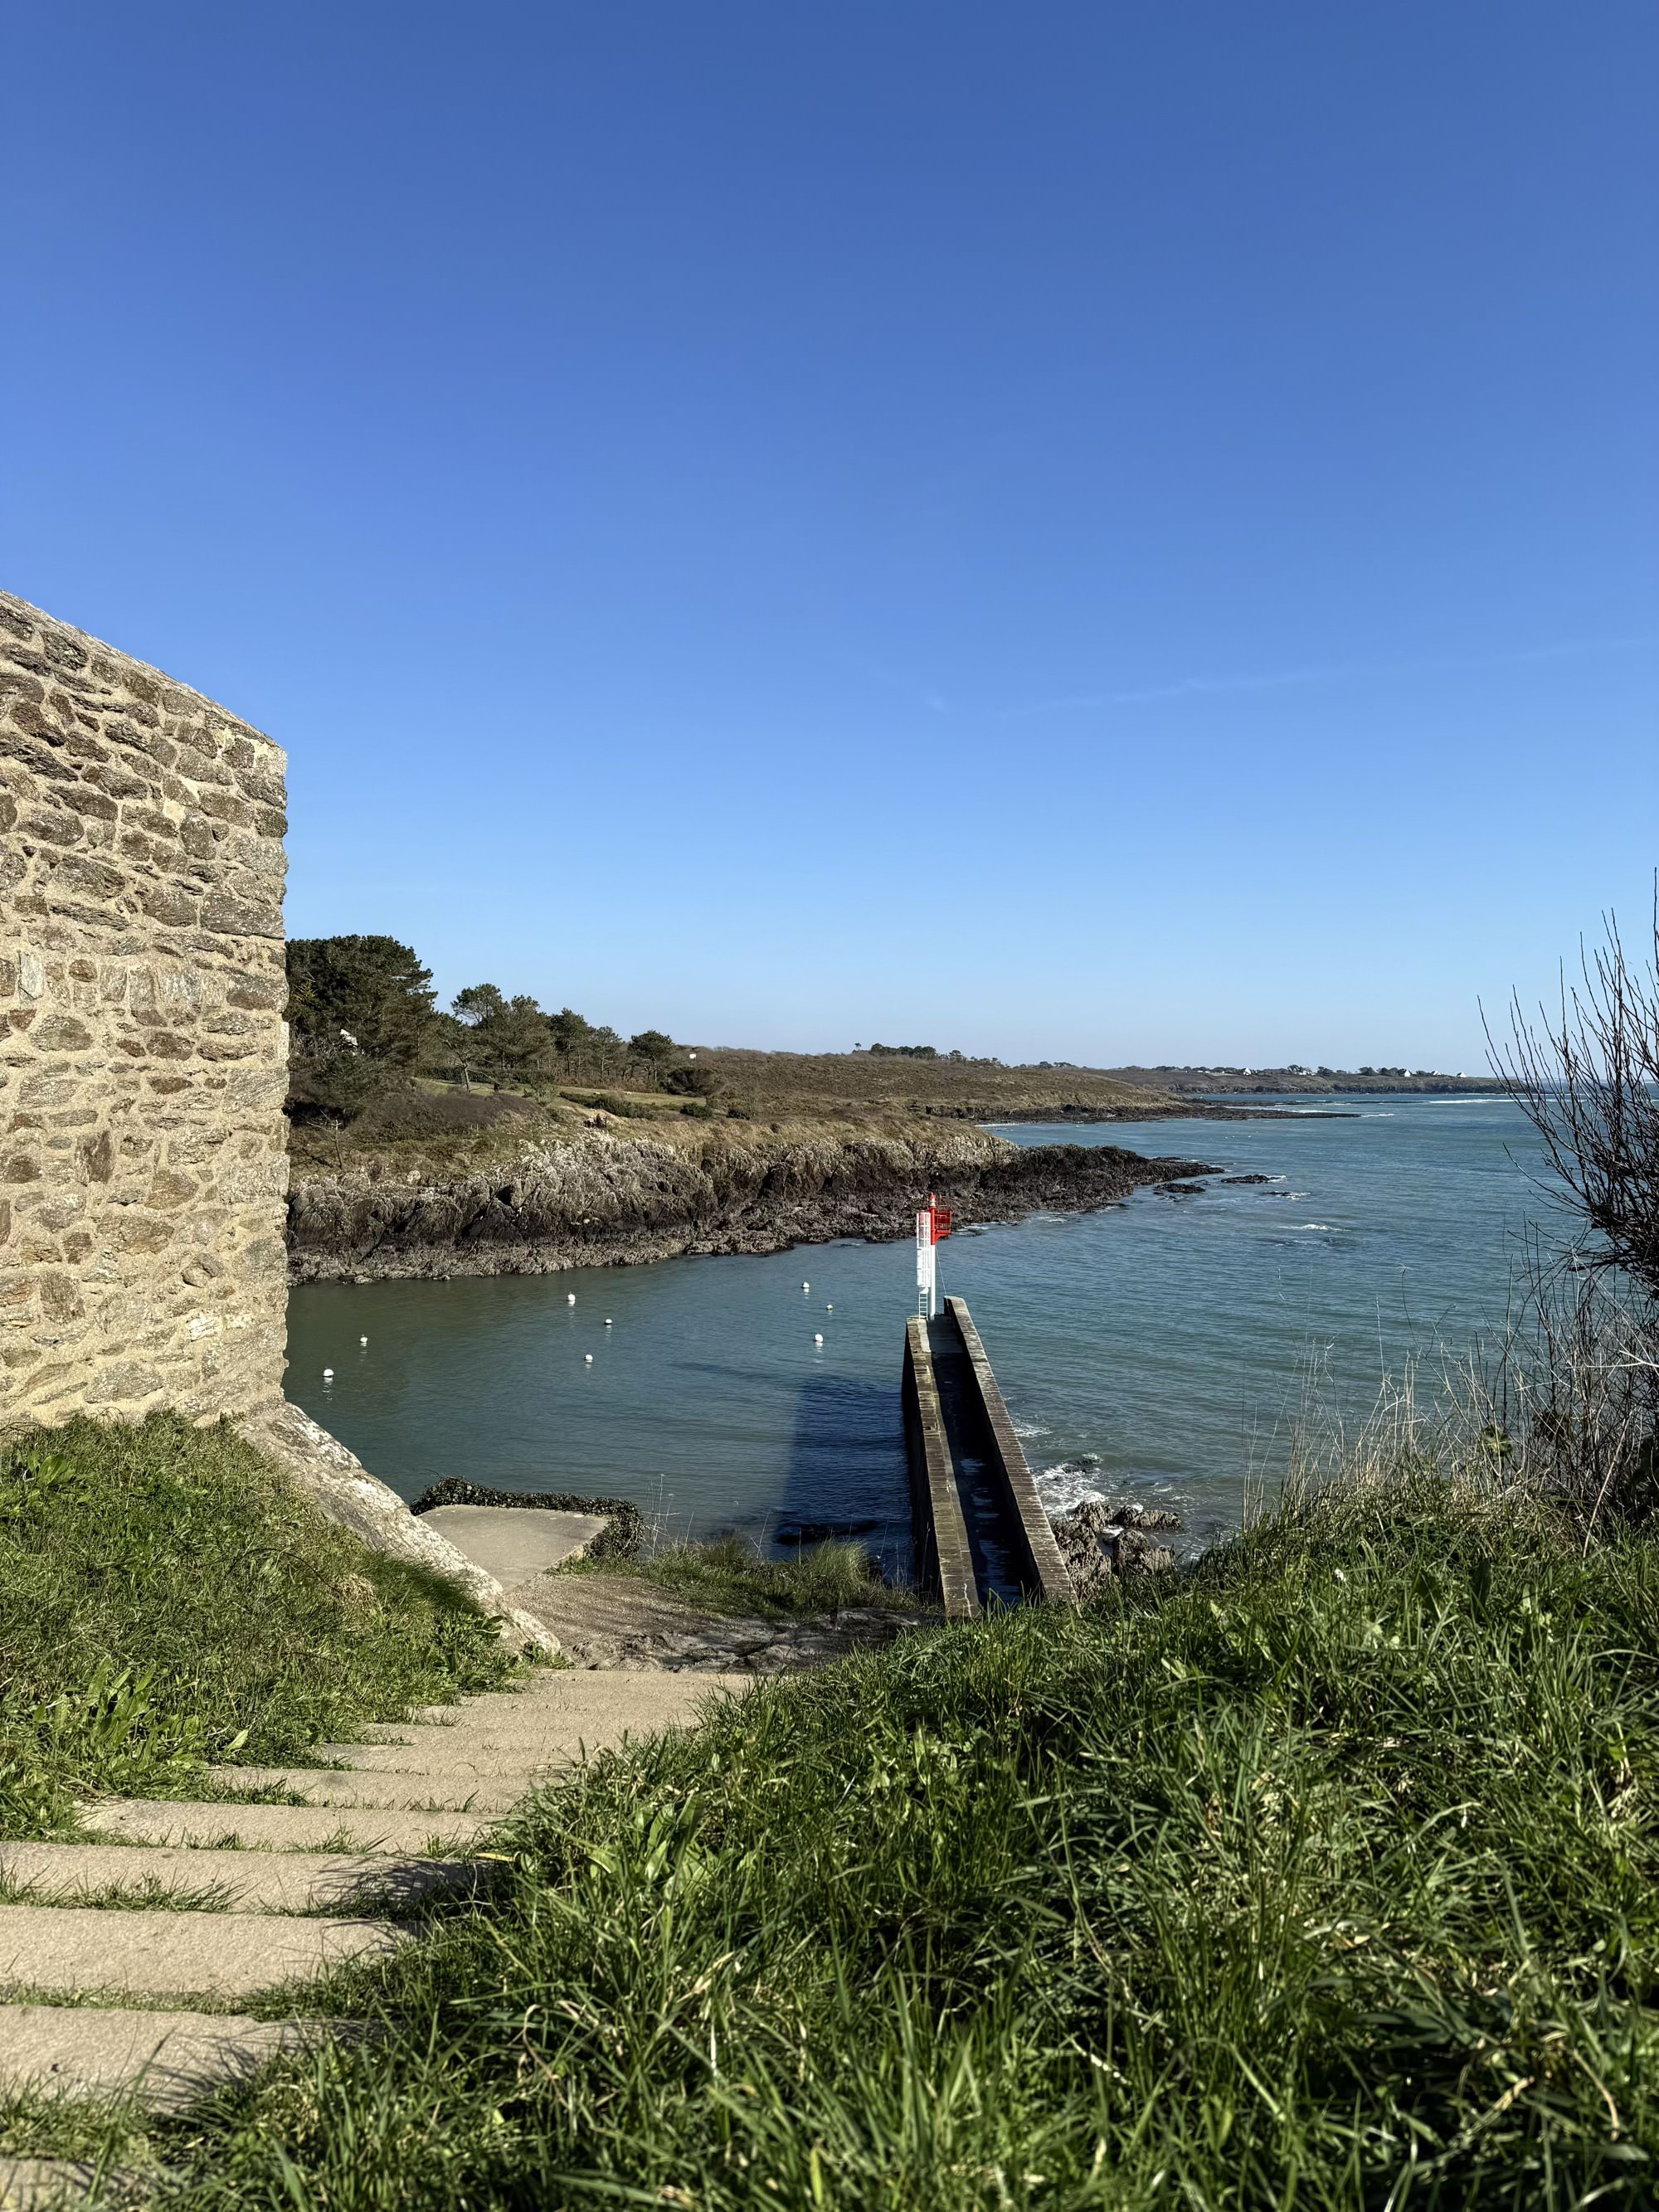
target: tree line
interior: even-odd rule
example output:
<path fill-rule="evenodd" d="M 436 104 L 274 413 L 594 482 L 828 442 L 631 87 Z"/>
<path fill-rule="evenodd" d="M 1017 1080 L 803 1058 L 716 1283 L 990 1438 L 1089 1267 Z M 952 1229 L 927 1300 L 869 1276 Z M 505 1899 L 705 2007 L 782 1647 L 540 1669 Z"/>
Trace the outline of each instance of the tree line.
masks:
<path fill-rule="evenodd" d="M 529 994 L 507 994 L 490 981 L 467 986 L 441 1008 L 430 974 L 412 947 L 386 935 L 356 934 L 289 940 L 287 954 L 293 1095 L 299 1100 L 349 1115 L 378 1092 L 424 1073 L 472 1085 L 477 1079 L 527 1088 L 564 1081 L 619 1082 L 693 1097 L 710 1096 L 719 1086 L 711 1069 L 698 1066 L 666 1032 L 651 1028 L 625 1038 L 609 1024 L 593 1024 L 568 1006 L 550 1013 Z"/>

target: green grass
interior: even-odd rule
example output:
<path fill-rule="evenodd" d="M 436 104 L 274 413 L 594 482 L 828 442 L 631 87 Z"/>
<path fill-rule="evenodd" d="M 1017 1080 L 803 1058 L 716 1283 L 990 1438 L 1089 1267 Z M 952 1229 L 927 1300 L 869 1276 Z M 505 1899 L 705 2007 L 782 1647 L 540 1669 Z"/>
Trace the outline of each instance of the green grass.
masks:
<path fill-rule="evenodd" d="M 851 1541 L 828 1540 L 781 1559 L 764 1558 L 750 1545 L 734 1536 L 663 1545 L 647 1557 L 589 1559 L 570 1562 L 562 1571 L 632 1578 L 682 1597 L 712 1614 L 777 1621 L 833 1615 L 848 1607 L 884 1607 L 913 1613 L 921 1608 L 916 1593 L 883 1583 L 878 1567 L 863 1547 Z"/>
<path fill-rule="evenodd" d="M 811 1677 L 763 1687 L 694 1735 L 662 1739 L 526 1804 L 508 1832 L 520 1863 L 505 1896 L 330 1996 L 384 2016 L 384 2039 L 283 2068 L 157 2141 L 162 2155 L 191 2171 L 179 2204 L 290 2212 L 640 2205 L 924 2212 L 1325 2208 L 1650 2206 L 1659 2197 L 1659 1545 L 1623 1532 L 1589 1554 L 1541 1505 L 1494 1503 L 1420 1477 L 1289 1508 L 1191 1572 L 1122 1589 L 1081 1613 L 1030 1609 L 917 1637 Z"/>
<path fill-rule="evenodd" d="M 79 1422 L 0 1448 L 0 1832 L 14 1837 L 54 1832 L 71 1820 L 75 1796 L 95 1790 L 135 1795 L 190 1795 L 208 1760 L 282 1761 L 317 1741 L 349 1736 L 359 1724 L 501 1681 L 509 1664 L 485 1617 L 441 1581 L 382 1557 L 325 1521 L 228 1427 L 202 1430 L 161 1414 L 136 1427 Z"/>

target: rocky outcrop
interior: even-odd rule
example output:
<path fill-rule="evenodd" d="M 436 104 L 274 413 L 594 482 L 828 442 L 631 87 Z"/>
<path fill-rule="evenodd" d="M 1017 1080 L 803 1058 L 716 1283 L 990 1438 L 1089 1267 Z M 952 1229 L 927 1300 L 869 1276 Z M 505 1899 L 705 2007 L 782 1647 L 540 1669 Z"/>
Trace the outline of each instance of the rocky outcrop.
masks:
<path fill-rule="evenodd" d="M 1134 1504 L 1091 1500 L 1053 1522 L 1054 1534 L 1081 1601 L 1100 1595 L 1115 1581 L 1165 1571 L 1175 1563 L 1174 1550 L 1155 1540 L 1158 1532 L 1179 1532 L 1183 1526 L 1179 1516 L 1164 1510 L 1143 1508 Z"/>
<path fill-rule="evenodd" d="M 647 1261 L 684 1253 L 765 1253 L 848 1236 L 883 1241 L 911 1234 L 915 1208 L 930 1188 L 955 1211 L 959 1224 L 1012 1220 L 1039 1210 L 1091 1210 L 1120 1200 L 1138 1187 L 1177 1181 L 1209 1170 L 1190 1159 L 1150 1159 L 1115 1146 L 1019 1147 L 976 1128 L 930 1124 L 923 1133 L 854 1127 L 846 1133 L 738 1131 L 726 1123 L 694 1144 L 592 1128 L 527 1146 L 509 1160 L 435 1176 L 387 1154 L 352 1160 L 337 1177 L 296 1182 L 289 1203 L 289 1267 L 295 1281 L 550 1272 L 576 1266 Z"/>

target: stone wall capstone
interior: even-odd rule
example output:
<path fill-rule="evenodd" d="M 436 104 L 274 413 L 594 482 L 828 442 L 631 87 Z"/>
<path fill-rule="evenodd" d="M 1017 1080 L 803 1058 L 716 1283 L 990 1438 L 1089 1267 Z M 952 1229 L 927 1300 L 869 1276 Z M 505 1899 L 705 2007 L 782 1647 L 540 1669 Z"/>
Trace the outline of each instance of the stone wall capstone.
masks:
<path fill-rule="evenodd" d="M 198 1419 L 251 1410 L 280 1397 L 285 1340 L 284 756 L 276 744 L 204 697 L 18 600 L 0 592 L 0 1434 L 84 1413 L 133 1418 L 166 1404 Z"/>

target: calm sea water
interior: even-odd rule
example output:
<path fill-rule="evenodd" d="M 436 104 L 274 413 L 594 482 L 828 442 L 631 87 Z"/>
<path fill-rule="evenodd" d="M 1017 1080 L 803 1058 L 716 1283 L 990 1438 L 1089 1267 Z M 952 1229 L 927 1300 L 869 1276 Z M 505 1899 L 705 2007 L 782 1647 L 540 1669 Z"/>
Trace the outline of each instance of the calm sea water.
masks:
<path fill-rule="evenodd" d="M 1237 1520 L 1247 1475 L 1272 1481 L 1312 1362 L 1337 1405 L 1363 1412 L 1386 1373 L 1437 1344 L 1460 1346 L 1500 1324 L 1524 1220 L 1540 1211 L 1536 1145 L 1507 1103 L 1412 1097 L 1350 1102 L 1352 1118 L 1225 1123 L 1194 1120 L 1003 1132 L 1026 1146 L 1058 1139 L 1190 1156 L 1273 1180 L 1171 1200 L 1150 1191 L 1093 1216 L 1051 1215 L 956 1236 L 941 1249 L 941 1286 L 968 1299 L 1048 1499 L 1133 1493 L 1178 1505 L 1199 1534 Z M 842 1243 L 768 1257 L 693 1258 L 548 1276 L 299 1287 L 291 1294 L 289 1392 L 407 1497 L 449 1474 L 497 1486 L 627 1493 L 678 1534 L 860 1522 L 898 1550 L 908 1516 L 897 1389 L 903 1322 L 914 1299 L 912 1247 Z"/>

